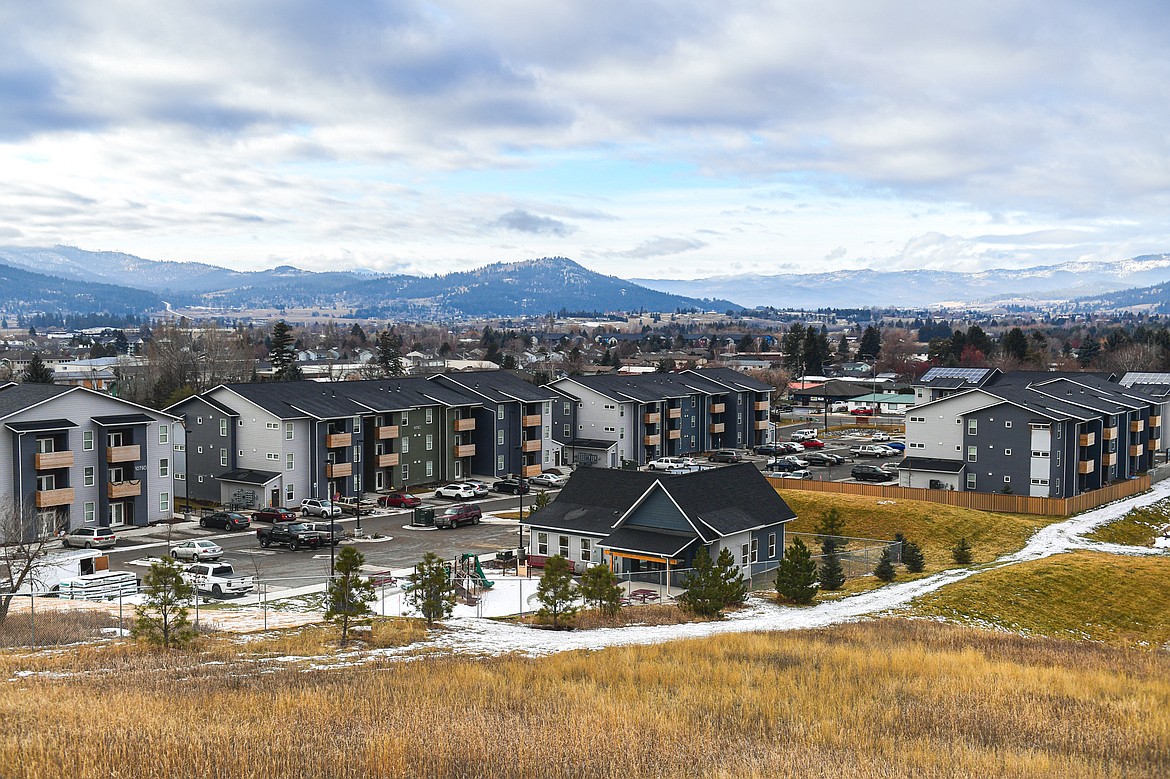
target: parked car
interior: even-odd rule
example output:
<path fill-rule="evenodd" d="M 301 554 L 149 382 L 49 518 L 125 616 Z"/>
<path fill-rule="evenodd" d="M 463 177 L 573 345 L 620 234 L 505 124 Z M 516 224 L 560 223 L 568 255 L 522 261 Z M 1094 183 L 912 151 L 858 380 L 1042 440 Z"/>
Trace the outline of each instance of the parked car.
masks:
<path fill-rule="evenodd" d="M 758 455 L 774 455 L 779 453 L 778 448 L 779 444 L 775 442 L 771 443 L 767 443 L 755 446 L 752 451 Z"/>
<path fill-rule="evenodd" d="M 840 455 L 818 451 L 814 451 L 803 456 L 810 464 L 823 465 L 829 466 L 839 464 L 845 461 L 845 458 Z"/>
<path fill-rule="evenodd" d="M 435 498 L 470 499 L 477 497 L 475 489 L 468 485 L 463 483 L 453 483 L 442 486 L 435 491 Z"/>
<path fill-rule="evenodd" d="M 277 522 L 295 521 L 298 515 L 294 509 L 283 507 L 276 507 L 270 506 L 259 509 L 253 513 L 252 519 L 256 521 Z"/>
<path fill-rule="evenodd" d="M 675 457 L 661 457 L 657 459 L 649 462 L 646 466 L 648 470 L 669 470 L 679 468 L 685 468 L 695 464 L 693 459 L 689 458 Z"/>
<path fill-rule="evenodd" d="M 273 544 L 280 545 L 286 545 L 293 551 L 303 548 L 317 549 L 324 545 L 326 536 L 310 528 L 306 524 L 298 523 L 277 523 L 270 527 L 259 528 L 256 532 L 258 540 L 261 546 L 266 548 Z"/>
<path fill-rule="evenodd" d="M 831 405 L 830 409 L 830 413 L 845 413 L 849 411 L 849 407 L 848 403 L 844 402 L 836 402 Z"/>
<path fill-rule="evenodd" d="M 220 546 L 209 540 L 188 540 L 172 548 L 170 554 L 175 559 L 185 559 L 194 561 L 217 560 L 221 557 L 224 551 Z"/>
<path fill-rule="evenodd" d="M 440 528 L 455 528 L 464 524 L 479 524 L 482 516 L 481 508 L 472 504 L 460 504 L 451 507 L 435 517 L 435 527 Z"/>
<path fill-rule="evenodd" d="M 229 563 L 212 564 L 196 562 L 181 573 L 181 578 L 198 591 L 211 593 L 216 597 L 227 595 L 243 595 L 253 590 L 255 582 L 253 575 L 234 572 L 233 566 Z"/>
<path fill-rule="evenodd" d="M 876 410 L 873 408 L 863 407 L 854 409 L 849 412 L 855 416 L 872 416 L 876 414 Z"/>
<path fill-rule="evenodd" d="M 219 528 L 230 531 L 246 529 L 250 526 L 250 522 L 248 518 L 241 514 L 234 512 L 215 512 L 210 514 L 200 517 L 199 523 L 200 527 L 207 528 Z"/>
<path fill-rule="evenodd" d="M 530 485 L 557 488 L 563 487 L 568 481 L 567 477 L 551 473 L 542 473 L 532 477 L 528 480 Z"/>
<path fill-rule="evenodd" d="M 462 483 L 470 487 L 476 492 L 475 497 L 479 498 L 488 496 L 490 492 L 489 485 L 483 482 L 473 480 L 469 480 Z"/>
<path fill-rule="evenodd" d="M 899 450 L 886 444 L 876 444 L 875 446 L 883 452 L 883 456 L 889 457 L 898 455 L 903 450 Z"/>
<path fill-rule="evenodd" d="M 421 499 L 408 493 L 398 491 L 379 496 L 377 503 L 381 507 L 413 508 L 422 504 Z"/>
<path fill-rule="evenodd" d="M 492 484 L 492 490 L 498 493 L 515 494 L 525 494 L 530 491 L 530 487 L 528 483 L 512 476 L 497 481 Z"/>
<path fill-rule="evenodd" d="M 80 527 L 69 532 L 62 538 L 63 547 L 98 548 L 111 548 L 115 546 L 117 536 L 107 527 Z"/>
<path fill-rule="evenodd" d="M 905 443 L 898 441 L 889 441 L 882 445 L 891 448 L 900 453 L 905 451 Z"/>
<path fill-rule="evenodd" d="M 344 532 L 343 527 L 335 522 L 331 523 L 318 521 L 319 522 L 307 522 L 303 523 L 306 528 L 317 532 L 321 534 L 322 539 L 327 541 L 332 537 L 332 546 L 336 546 L 344 539 Z"/>
<path fill-rule="evenodd" d="M 892 474 L 886 470 L 875 465 L 869 464 L 858 464 L 853 467 L 851 471 L 851 477 L 859 481 L 887 481 L 894 478 L 895 474 Z"/>
<path fill-rule="evenodd" d="M 708 460 L 712 462 L 733 463 L 740 462 L 742 458 L 741 454 L 737 450 L 729 449 L 721 449 L 714 452 L 708 456 Z"/>
<path fill-rule="evenodd" d="M 336 517 L 342 514 L 341 508 L 328 499 L 306 498 L 301 502 L 301 512 L 303 516 L 317 516 L 327 518 L 331 516 Z"/>
<path fill-rule="evenodd" d="M 801 430 L 795 431 L 790 435 L 790 439 L 795 442 L 799 442 L 820 437 L 817 429 L 806 429 Z"/>
<path fill-rule="evenodd" d="M 794 409 L 792 405 L 788 404 L 781 404 L 773 409 L 782 413 L 791 413 Z"/>
<path fill-rule="evenodd" d="M 812 472 L 806 469 L 800 469 L 787 472 L 781 474 L 780 478 L 786 479 L 805 480 L 812 478 Z"/>
<path fill-rule="evenodd" d="M 801 442 L 802 447 L 806 450 L 811 449 L 822 449 L 826 444 L 821 440 L 817 438 L 813 438 Z"/>
<path fill-rule="evenodd" d="M 791 441 L 778 444 L 777 454 L 802 454 L 805 450 L 804 445 L 802 442 Z"/>
<path fill-rule="evenodd" d="M 852 455 L 859 457 L 886 457 L 895 454 L 895 450 L 886 447 L 880 444 L 864 444 L 857 446 L 849 448 Z"/>
<path fill-rule="evenodd" d="M 794 470 L 798 470 L 802 467 L 781 457 L 780 459 L 770 460 L 767 463 L 764 470 L 776 472 L 786 472 Z"/>
<path fill-rule="evenodd" d="M 806 468 L 809 464 L 810 461 L 805 458 L 794 455 L 784 455 L 781 459 L 795 464 L 801 468 Z"/>
<path fill-rule="evenodd" d="M 887 442 L 891 440 L 891 436 L 887 431 L 879 430 L 873 433 L 870 440 L 873 442 Z"/>

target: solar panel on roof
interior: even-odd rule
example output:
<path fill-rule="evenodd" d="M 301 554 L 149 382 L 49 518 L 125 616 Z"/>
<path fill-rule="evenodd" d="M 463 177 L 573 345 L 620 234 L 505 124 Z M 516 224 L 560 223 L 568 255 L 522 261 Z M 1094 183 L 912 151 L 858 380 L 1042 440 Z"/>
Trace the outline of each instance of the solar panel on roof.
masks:
<path fill-rule="evenodd" d="M 924 382 L 939 378 L 957 378 L 976 383 L 986 376 L 990 369 L 984 368 L 942 367 L 934 367 L 927 371 L 922 378 Z"/>

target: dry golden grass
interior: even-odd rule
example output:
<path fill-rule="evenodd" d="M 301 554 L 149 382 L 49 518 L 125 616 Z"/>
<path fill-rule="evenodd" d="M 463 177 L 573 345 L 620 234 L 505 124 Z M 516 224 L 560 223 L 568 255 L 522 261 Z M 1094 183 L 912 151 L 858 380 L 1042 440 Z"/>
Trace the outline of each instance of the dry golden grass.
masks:
<path fill-rule="evenodd" d="M 1080 551 L 993 570 L 951 585 L 915 601 L 914 612 L 970 624 L 993 626 L 1027 634 L 1088 639 L 1126 645 L 1170 648 L 1170 559 L 1131 557 Z"/>
<path fill-rule="evenodd" d="M 608 616 L 594 609 L 582 610 L 565 623 L 579 630 L 588 629 L 623 627 L 635 625 L 667 625 L 703 621 L 707 621 L 686 612 L 674 604 L 647 604 L 623 607 L 616 615 Z M 542 625 L 548 622 L 533 614 L 517 620 L 527 624 Z"/>
<path fill-rule="evenodd" d="M 1119 520 L 1100 527 L 1086 536 L 1091 539 L 1111 543 L 1139 546 L 1152 546 L 1155 538 L 1162 529 L 1170 525 L 1170 501 L 1164 500 L 1151 505 L 1132 510 Z"/>
<path fill-rule="evenodd" d="M 547 659 L 427 659 L 331 671 L 278 668 L 257 675 L 238 664 L 192 667 L 188 653 L 151 654 L 108 646 L 81 653 L 68 661 L 83 677 L 28 676 L 0 685 L 0 761 L 5 777 L 306 777 L 666 777 L 988 777 L 1163 777 L 1170 774 L 1170 658 L 1159 654 L 987 633 L 934 623 L 892 620 L 802 633 L 728 635 L 705 640 L 565 654 Z"/>
<path fill-rule="evenodd" d="M 88 609 L 41 609 L 32 615 L 26 607 L 12 610 L 0 627 L 0 647 L 31 646 L 34 638 L 37 646 L 70 644 L 102 638 L 102 629 L 119 627 L 117 617 L 105 611 Z"/>

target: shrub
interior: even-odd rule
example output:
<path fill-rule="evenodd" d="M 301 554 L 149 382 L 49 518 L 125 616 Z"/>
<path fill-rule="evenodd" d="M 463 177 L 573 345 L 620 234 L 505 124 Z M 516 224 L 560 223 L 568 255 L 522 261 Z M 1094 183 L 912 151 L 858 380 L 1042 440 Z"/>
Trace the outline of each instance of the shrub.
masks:
<path fill-rule="evenodd" d="M 962 537 L 954 546 L 951 551 L 954 561 L 961 565 L 966 565 L 972 563 L 972 552 L 971 547 L 966 538 Z"/>
<path fill-rule="evenodd" d="M 880 580 L 887 583 L 893 581 L 896 577 L 896 573 L 892 561 L 888 546 L 883 552 L 881 558 L 874 571 L 874 575 Z"/>
<path fill-rule="evenodd" d="M 796 538 L 785 554 L 777 570 L 775 584 L 778 599 L 786 600 L 797 604 L 806 605 L 812 602 L 817 590 L 817 570 L 808 548 L 800 539 Z"/>

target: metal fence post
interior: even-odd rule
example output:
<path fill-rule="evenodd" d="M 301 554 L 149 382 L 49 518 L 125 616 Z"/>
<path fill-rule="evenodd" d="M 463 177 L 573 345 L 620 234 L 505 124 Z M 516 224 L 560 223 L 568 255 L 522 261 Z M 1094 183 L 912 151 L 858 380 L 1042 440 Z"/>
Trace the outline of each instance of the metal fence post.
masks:
<path fill-rule="evenodd" d="M 30 591 L 30 633 L 31 637 L 30 641 L 32 648 L 36 649 L 35 628 L 35 594 Z"/>

